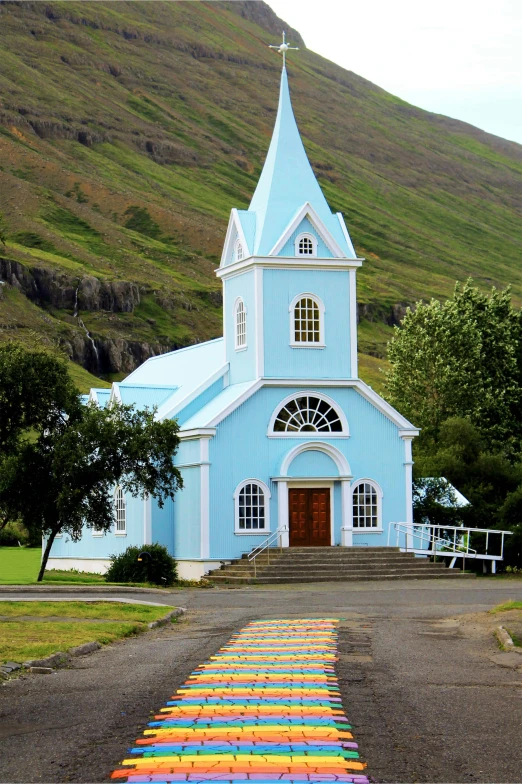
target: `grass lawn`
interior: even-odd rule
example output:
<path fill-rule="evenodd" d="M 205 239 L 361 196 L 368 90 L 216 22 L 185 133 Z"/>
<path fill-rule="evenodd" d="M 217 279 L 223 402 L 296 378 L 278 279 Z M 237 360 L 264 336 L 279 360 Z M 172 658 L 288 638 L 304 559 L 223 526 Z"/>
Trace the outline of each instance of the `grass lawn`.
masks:
<path fill-rule="evenodd" d="M 21 584 L 35 581 L 37 577 L 41 558 L 41 548 L 9 547 L 0 547 L 0 583 L 19 583 Z"/>
<path fill-rule="evenodd" d="M 15 547 L 0 547 L 0 584 L 30 584 L 36 582 L 41 560 L 41 548 Z M 103 575 L 72 571 L 52 570 L 46 572 L 44 576 L 44 582 L 90 583 L 105 583 Z"/>
<path fill-rule="evenodd" d="M 145 631 L 148 623 L 164 616 L 173 608 L 168 606 L 158 607 L 143 605 L 122 604 L 111 602 L 36 602 L 0 602 L 0 618 L 9 618 L 0 620 L 0 662 L 11 660 L 21 663 L 26 660 L 44 657 L 58 651 L 64 651 L 86 642 L 97 641 L 104 644 Z M 33 618 L 43 618 L 40 621 Z"/>

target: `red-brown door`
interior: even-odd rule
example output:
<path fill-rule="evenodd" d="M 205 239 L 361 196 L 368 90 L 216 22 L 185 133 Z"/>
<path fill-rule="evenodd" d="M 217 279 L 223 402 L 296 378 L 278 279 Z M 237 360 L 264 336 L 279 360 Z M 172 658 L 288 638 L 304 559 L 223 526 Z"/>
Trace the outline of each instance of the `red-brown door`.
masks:
<path fill-rule="evenodd" d="M 290 532 L 289 539 L 290 546 L 327 546 L 331 545 L 330 520 L 330 490 L 322 488 L 291 488 L 289 492 L 289 524 Z"/>

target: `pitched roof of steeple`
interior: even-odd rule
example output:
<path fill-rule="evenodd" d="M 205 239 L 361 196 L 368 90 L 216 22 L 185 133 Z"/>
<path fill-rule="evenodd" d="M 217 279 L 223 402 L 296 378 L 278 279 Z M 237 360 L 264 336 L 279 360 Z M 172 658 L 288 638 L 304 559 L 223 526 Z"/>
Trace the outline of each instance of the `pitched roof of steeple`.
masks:
<path fill-rule="evenodd" d="M 265 163 L 248 211 L 256 213 L 256 225 L 254 255 L 265 256 L 269 254 L 291 221 L 307 202 L 311 205 L 322 222 L 337 244 L 348 257 L 354 257 L 353 250 L 348 243 L 337 215 L 332 213 L 312 169 L 302 142 L 293 112 L 288 84 L 287 69 L 283 68 L 281 82 L 278 112 L 271 142 Z"/>

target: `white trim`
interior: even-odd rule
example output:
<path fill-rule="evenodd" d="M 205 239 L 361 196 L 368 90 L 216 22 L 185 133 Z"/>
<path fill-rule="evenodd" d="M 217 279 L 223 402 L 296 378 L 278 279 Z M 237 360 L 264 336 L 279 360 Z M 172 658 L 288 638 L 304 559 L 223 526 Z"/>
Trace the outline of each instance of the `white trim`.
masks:
<path fill-rule="evenodd" d="M 330 270 L 335 271 L 361 267 L 364 259 L 358 259 L 323 257 L 308 257 L 304 256 L 296 257 L 260 257 L 250 256 L 243 261 L 215 269 L 216 276 L 224 280 L 235 276 L 255 267 L 296 270 Z"/>
<path fill-rule="evenodd" d="M 92 527 L 91 530 L 93 538 L 94 537 L 103 537 L 105 534 L 106 533 L 102 530 Z"/>
<path fill-rule="evenodd" d="M 344 253 L 326 227 L 310 203 L 306 202 L 298 211 L 287 226 L 280 238 L 269 253 L 269 256 L 275 256 L 279 253 L 291 236 L 298 228 L 303 219 L 307 217 L 314 229 L 319 235 L 333 255 L 338 258 L 346 258 Z"/>
<path fill-rule="evenodd" d="M 143 544 L 145 545 L 152 544 L 152 519 L 151 500 L 151 496 L 147 494 L 143 499 L 144 510 L 143 513 Z"/>
<path fill-rule="evenodd" d="M 314 234 L 305 231 L 299 234 L 296 238 L 294 242 L 294 249 L 296 257 L 303 257 L 312 258 L 317 256 L 318 242 L 317 238 Z M 309 239 L 312 245 L 312 253 L 310 254 L 301 253 L 299 250 L 299 243 L 304 239 Z"/>
<path fill-rule="evenodd" d="M 311 438 L 350 438 L 349 425 L 345 414 L 343 410 L 335 400 L 321 392 L 314 390 L 305 390 L 298 392 L 294 392 L 283 399 L 278 404 L 271 415 L 267 432 L 267 436 L 271 438 L 305 438 L 308 440 Z M 284 406 L 295 398 L 305 395 L 313 396 L 322 400 L 333 408 L 337 413 L 342 426 L 342 432 L 327 432 L 322 431 L 317 433 L 307 432 L 274 432 L 274 425 L 279 412 Z"/>
<path fill-rule="evenodd" d="M 413 461 L 412 456 L 412 437 L 408 435 L 400 436 L 403 440 L 405 453 L 404 457 L 405 477 L 405 515 L 406 513 L 405 523 L 413 525 L 413 499 L 412 476 Z M 413 538 L 413 527 L 411 527 L 406 534 L 406 544 L 407 548 L 412 549 L 414 545 Z"/>
<path fill-rule="evenodd" d="M 356 286 L 356 269 L 349 269 L 349 310 L 350 332 L 350 357 L 351 375 L 353 379 L 358 379 L 358 346 L 357 323 L 357 309 Z"/>
<path fill-rule="evenodd" d="M 310 485 L 314 486 L 322 482 L 328 482 L 347 481 L 351 482 L 353 478 L 352 474 L 346 476 L 338 474 L 340 475 L 325 476 L 323 477 L 311 476 L 298 477 L 280 476 L 271 476 L 270 480 L 275 483 L 288 483 L 291 481 L 305 482 Z"/>
<path fill-rule="evenodd" d="M 341 546 L 353 546 L 353 510 L 350 480 L 346 478 L 341 480 L 341 497 L 342 501 L 341 506 Z"/>
<path fill-rule="evenodd" d="M 350 488 L 350 501 L 352 509 L 352 521 L 353 533 L 366 533 L 370 532 L 377 533 L 383 533 L 382 503 L 383 495 L 382 489 L 378 483 L 375 480 L 365 477 L 354 480 Z M 353 495 L 356 488 L 363 483 L 367 483 L 376 491 L 377 497 L 377 527 L 355 527 L 353 519 Z"/>
<path fill-rule="evenodd" d="M 350 379 L 344 378 L 338 379 L 288 378 L 263 377 L 252 383 L 250 387 L 212 419 L 205 427 L 185 431 L 180 430 L 179 439 L 195 438 L 201 435 L 215 436 L 215 427 L 260 389 L 264 386 L 271 387 L 286 387 L 299 388 L 313 387 L 354 388 L 378 410 L 399 428 L 399 435 L 415 437 L 421 432 L 414 427 L 388 403 L 360 379 Z"/>
<path fill-rule="evenodd" d="M 352 252 L 355 259 L 357 256 L 353 244 L 346 225 L 342 213 L 338 212 L 336 215 L 338 219 L 346 241 L 349 248 Z"/>
<path fill-rule="evenodd" d="M 256 375 L 258 379 L 264 375 L 264 312 L 263 307 L 264 303 L 263 296 L 263 272 L 262 268 L 256 267 L 254 271 L 254 285 L 255 307 L 255 343 Z"/>
<path fill-rule="evenodd" d="M 172 407 L 164 412 L 159 407 L 157 414 L 157 419 L 160 421 L 172 418 L 180 411 L 188 405 L 220 378 L 224 377 L 227 372 L 228 372 L 229 364 L 227 363 L 202 382 L 199 386 L 194 389 L 186 397 L 179 401 Z"/>
<path fill-rule="evenodd" d="M 270 505 L 271 493 L 268 487 L 262 480 L 255 478 L 249 478 L 242 481 L 236 488 L 233 495 L 234 503 L 234 533 L 237 535 L 265 535 L 270 533 Z M 247 484 L 254 484 L 260 487 L 264 495 L 265 525 L 264 529 L 239 529 L 239 497 L 242 490 Z"/>
<path fill-rule="evenodd" d="M 248 348 L 247 321 L 247 309 L 244 301 L 242 297 L 238 296 L 234 302 L 233 311 L 234 339 L 234 347 L 236 352 L 243 351 Z M 238 310 L 240 305 L 242 305 L 244 317 L 244 343 L 239 344 L 238 339 Z"/>
<path fill-rule="evenodd" d="M 224 419 L 263 386 L 262 380 L 258 380 L 252 384 L 252 386 L 248 389 L 225 408 L 208 423 L 208 428 L 214 428 Z"/>
<path fill-rule="evenodd" d="M 325 338 L 325 321 L 324 317 L 325 311 L 325 307 L 321 298 L 314 294 L 309 292 L 302 292 L 293 298 L 289 306 L 290 336 L 290 346 L 293 348 L 325 348 L 326 343 Z M 317 306 L 319 310 L 319 341 L 315 342 L 299 342 L 295 340 L 295 309 L 298 303 L 304 299 L 311 299 Z"/>
<path fill-rule="evenodd" d="M 281 546 L 287 548 L 289 547 L 289 508 L 288 485 L 286 481 L 282 481 L 277 485 L 278 491 L 278 529 L 282 532 L 280 538 Z"/>
<path fill-rule="evenodd" d="M 210 547 L 210 474 L 209 451 L 209 437 L 202 437 L 200 440 L 200 458 L 201 462 L 200 471 L 200 556 L 203 560 L 209 557 Z"/>
<path fill-rule="evenodd" d="M 110 393 L 108 405 L 110 406 L 111 404 L 116 402 L 121 404 L 122 400 L 118 382 L 113 382 Z"/>
<path fill-rule="evenodd" d="M 216 435 L 216 428 L 207 427 L 205 428 L 197 428 L 184 431 L 182 430 L 178 433 L 178 437 L 182 440 L 189 440 L 198 439 L 204 437 L 210 438 Z"/>
<path fill-rule="evenodd" d="M 233 207 L 229 220 L 227 231 L 220 263 L 221 268 L 222 267 L 226 266 L 226 261 L 230 251 L 233 237 L 233 230 L 237 230 L 238 238 L 243 246 L 245 254 L 243 261 L 250 256 L 250 252 L 249 248 L 238 213 L 237 209 Z"/>
<path fill-rule="evenodd" d="M 288 470 L 293 460 L 302 453 L 308 451 L 321 451 L 328 455 L 336 464 L 340 475 L 347 476 L 351 474 L 351 470 L 348 462 L 345 456 L 334 446 L 325 442 L 317 441 L 309 441 L 296 446 L 285 455 L 282 461 L 279 476 L 294 480 L 294 477 L 288 477 Z"/>

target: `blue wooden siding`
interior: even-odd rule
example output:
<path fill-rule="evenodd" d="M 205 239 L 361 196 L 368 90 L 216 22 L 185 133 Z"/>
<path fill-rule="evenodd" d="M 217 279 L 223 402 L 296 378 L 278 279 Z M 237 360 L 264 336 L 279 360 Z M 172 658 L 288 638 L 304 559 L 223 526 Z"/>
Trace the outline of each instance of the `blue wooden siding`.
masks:
<path fill-rule="evenodd" d="M 281 250 L 277 255 L 279 256 L 292 257 L 296 255 L 295 248 L 295 241 L 298 236 L 303 233 L 308 233 L 313 235 L 317 241 L 317 256 L 321 258 L 332 258 L 333 255 L 311 223 L 308 218 L 304 218 L 299 225 L 297 229 L 290 237 Z"/>
<path fill-rule="evenodd" d="M 338 470 L 336 465 L 332 459 L 323 452 L 317 451 L 307 451 L 298 455 L 292 462 L 288 471 L 288 475 L 292 477 L 330 477 L 338 475 Z"/>
<path fill-rule="evenodd" d="M 151 539 L 153 543 L 164 545 L 171 554 L 174 549 L 174 503 L 171 499 L 167 499 L 161 509 L 152 497 L 151 502 L 151 518 L 152 534 Z"/>
<path fill-rule="evenodd" d="M 264 387 L 224 420 L 218 427 L 216 435 L 210 442 L 210 558 L 231 558 L 249 550 L 260 541 L 261 536 L 234 535 L 234 509 L 233 494 L 238 484 L 246 478 L 259 478 L 268 485 L 272 493 L 270 506 L 272 531 L 277 528 L 277 484 L 270 479 L 278 476 L 285 455 L 298 444 L 302 444 L 307 438 L 268 438 L 266 434 L 273 409 L 291 392 L 300 393 L 300 389 Z M 398 434 L 398 428 L 352 388 L 328 389 L 328 393 L 346 413 L 352 436 L 347 439 L 323 438 L 343 453 L 349 462 L 354 478 L 371 478 L 380 485 L 384 493 L 383 504 L 384 534 L 354 534 L 354 543 L 386 544 L 387 522 L 404 520 L 406 512 L 404 454 L 404 445 Z M 302 453 L 295 469 L 313 477 L 315 469 L 327 471 L 324 460 L 320 466 L 316 451 Z M 340 490 L 335 486 L 334 499 L 335 536 L 340 542 L 341 510 Z"/>
<path fill-rule="evenodd" d="M 264 329 L 265 373 L 266 377 L 277 377 L 351 378 L 350 350 L 350 284 L 348 271 L 266 269 L 264 273 Z M 314 293 L 321 299 L 325 308 L 325 348 L 294 348 L 290 346 L 291 331 L 289 307 L 294 298 L 301 293 Z"/>
<path fill-rule="evenodd" d="M 224 316 L 226 327 L 226 353 L 227 359 L 230 363 L 230 383 L 234 384 L 255 378 L 256 369 L 255 360 L 255 305 L 254 272 L 251 270 L 224 281 L 225 295 L 225 311 Z M 235 351 L 235 302 L 238 297 L 242 298 L 246 308 L 247 348 L 239 351 Z"/>
<path fill-rule="evenodd" d="M 130 545 L 142 545 L 144 540 L 144 501 L 140 498 L 134 498 L 126 493 L 126 535 L 116 535 L 113 528 L 108 534 L 100 536 L 94 535 L 91 529 L 85 527 L 80 542 L 72 542 L 66 534 L 54 541 L 50 557 L 87 558 L 108 558 L 110 554 L 120 554 Z"/>
<path fill-rule="evenodd" d="M 190 440 L 184 440 L 180 442 L 178 449 L 173 461 L 176 466 L 190 464 L 199 464 L 200 460 L 200 443 L 199 439 L 192 439 Z"/>
<path fill-rule="evenodd" d="M 181 558 L 199 558 L 201 553 L 200 538 L 200 467 L 190 467 L 181 469 L 184 485 L 183 489 L 176 493 L 173 512 L 173 556 Z"/>

